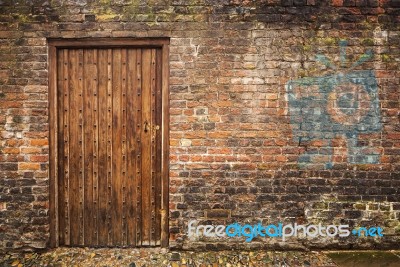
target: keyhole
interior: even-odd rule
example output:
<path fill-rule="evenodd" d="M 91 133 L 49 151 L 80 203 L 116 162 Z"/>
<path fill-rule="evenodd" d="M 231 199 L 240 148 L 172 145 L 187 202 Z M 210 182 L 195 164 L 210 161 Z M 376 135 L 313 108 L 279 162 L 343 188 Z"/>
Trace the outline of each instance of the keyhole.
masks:
<path fill-rule="evenodd" d="M 149 122 L 148 124 L 147 119 L 144 123 L 144 131 L 146 134 L 149 130 Z"/>

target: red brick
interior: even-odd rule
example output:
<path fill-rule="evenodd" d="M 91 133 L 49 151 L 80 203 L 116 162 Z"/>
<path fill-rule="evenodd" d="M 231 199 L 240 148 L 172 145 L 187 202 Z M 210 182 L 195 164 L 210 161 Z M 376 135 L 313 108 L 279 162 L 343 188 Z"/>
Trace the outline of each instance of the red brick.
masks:
<path fill-rule="evenodd" d="M 41 148 L 33 147 L 22 147 L 21 149 L 21 153 L 26 154 L 39 154 L 43 151 L 42 150 Z"/>
<path fill-rule="evenodd" d="M 35 162 L 47 162 L 49 158 L 48 155 L 31 155 L 30 157 L 30 161 Z"/>
<path fill-rule="evenodd" d="M 195 162 L 201 162 L 202 160 L 202 155 L 192 155 L 194 156 L 190 156 L 190 161 Z"/>
<path fill-rule="evenodd" d="M 232 136 L 232 132 L 231 132 L 225 131 L 227 132 L 212 132 L 208 133 L 208 137 L 211 138 L 219 139 L 220 138 L 227 138 L 231 136 Z"/>
<path fill-rule="evenodd" d="M 33 146 L 47 146 L 48 144 L 48 139 L 32 139 L 31 141 L 30 139 L 30 144 Z"/>
<path fill-rule="evenodd" d="M 15 139 L 11 139 L 6 141 L 6 146 L 12 147 L 19 146 L 20 146 L 25 143 L 25 140 Z"/>
<path fill-rule="evenodd" d="M 18 169 L 21 170 L 39 170 L 40 168 L 40 164 L 38 163 L 21 162 L 20 164 L 19 162 Z"/>
<path fill-rule="evenodd" d="M 20 148 L 7 147 L 2 149 L 2 153 L 7 154 L 19 154 L 20 152 Z"/>
<path fill-rule="evenodd" d="M 186 167 L 187 169 L 192 170 L 208 169 L 210 168 L 210 165 L 208 164 L 199 164 L 189 163 L 191 164 L 187 164 Z"/>
<path fill-rule="evenodd" d="M 209 154 L 232 154 L 232 149 L 228 148 L 209 148 L 208 151 Z"/>
<path fill-rule="evenodd" d="M 389 139 L 400 140 L 400 132 L 394 132 L 386 134 L 387 139 Z"/>

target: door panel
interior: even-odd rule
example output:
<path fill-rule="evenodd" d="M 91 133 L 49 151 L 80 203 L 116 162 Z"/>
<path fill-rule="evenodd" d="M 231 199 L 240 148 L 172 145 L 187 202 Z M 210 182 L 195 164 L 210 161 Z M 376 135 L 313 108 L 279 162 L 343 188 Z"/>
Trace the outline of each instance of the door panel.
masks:
<path fill-rule="evenodd" d="M 161 95 L 162 52 L 157 48 L 62 48 L 57 50 L 57 75 L 58 129 L 57 133 L 58 145 L 58 198 L 59 244 L 70 246 L 152 246 L 160 245 L 161 219 L 161 122 L 162 118 Z"/>

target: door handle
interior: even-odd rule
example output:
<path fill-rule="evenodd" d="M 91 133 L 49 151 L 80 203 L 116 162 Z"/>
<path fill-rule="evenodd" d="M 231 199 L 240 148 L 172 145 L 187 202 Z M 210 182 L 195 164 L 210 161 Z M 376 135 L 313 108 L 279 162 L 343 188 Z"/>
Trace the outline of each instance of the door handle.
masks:
<path fill-rule="evenodd" d="M 144 132 L 146 133 L 150 131 L 150 125 L 147 121 L 147 119 L 144 123 Z"/>

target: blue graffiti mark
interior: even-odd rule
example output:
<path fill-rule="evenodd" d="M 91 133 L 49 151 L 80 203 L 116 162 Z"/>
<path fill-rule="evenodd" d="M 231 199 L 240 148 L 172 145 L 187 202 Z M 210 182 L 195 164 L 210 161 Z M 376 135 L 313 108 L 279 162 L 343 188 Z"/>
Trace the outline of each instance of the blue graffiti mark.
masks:
<path fill-rule="evenodd" d="M 326 168 L 332 168 L 334 151 L 331 141 L 339 136 L 344 136 L 347 142 L 347 162 L 355 164 L 375 164 L 380 162 L 380 153 L 373 148 L 363 145 L 358 142 L 359 135 L 380 132 L 382 125 L 380 119 L 380 113 L 377 81 L 373 70 L 352 70 L 372 57 L 372 51 L 368 51 L 347 69 L 342 70 L 345 65 L 347 41 L 340 41 L 340 71 L 328 58 L 322 55 L 317 55 L 316 59 L 328 67 L 335 70 L 335 74 L 318 77 L 308 77 L 290 81 L 285 85 L 288 98 L 290 121 L 292 128 L 294 141 L 300 145 L 311 141 L 320 140 L 325 142 L 323 146 L 311 148 L 299 156 L 298 162 L 301 167 L 305 167 L 310 164 L 323 162 Z"/>

